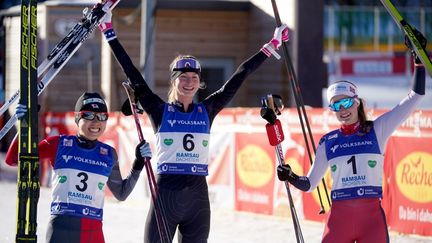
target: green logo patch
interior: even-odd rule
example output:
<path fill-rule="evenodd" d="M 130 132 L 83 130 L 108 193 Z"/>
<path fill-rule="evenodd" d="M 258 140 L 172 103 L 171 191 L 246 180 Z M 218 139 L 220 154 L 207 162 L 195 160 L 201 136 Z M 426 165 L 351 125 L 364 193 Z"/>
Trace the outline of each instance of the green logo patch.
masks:
<path fill-rule="evenodd" d="M 168 146 L 172 145 L 173 143 L 173 139 L 164 139 L 164 144 Z"/>
<path fill-rule="evenodd" d="M 103 189 L 105 184 L 101 182 L 98 183 L 98 187 L 101 191 Z"/>
<path fill-rule="evenodd" d="M 202 145 L 205 147 L 209 146 L 208 145 L 208 140 L 203 140 Z"/>
<path fill-rule="evenodd" d="M 368 163 L 369 167 L 374 168 L 376 166 L 377 162 L 374 160 L 369 160 Z"/>
<path fill-rule="evenodd" d="M 59 183 L 65 183 L 67 181 L 67 177 L 65 176 L 59 176 Z"/>
<path fill-rule="evenodd" d="M 331 171 L 334 172 L 336 171 L 337 167 L 336 165 L 332 165 L 331 167 Z"/>

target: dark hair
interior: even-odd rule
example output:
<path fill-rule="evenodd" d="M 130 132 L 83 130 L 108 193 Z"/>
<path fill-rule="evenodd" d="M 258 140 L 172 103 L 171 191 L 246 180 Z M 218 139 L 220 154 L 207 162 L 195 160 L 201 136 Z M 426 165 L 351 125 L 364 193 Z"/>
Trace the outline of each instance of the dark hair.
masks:
<path fill-rule="evenodd" d="M 75 121 L 77 125 L 81 117 L 78 113 L 85 110 L 85 111 L 102 112 L 106 112 L 108 111 L 104 98 L 98 93 L 84 92 L 78 99 L 75 105 Z"/>
<path fill-rule="evenodd" d="M 373 126 L 373 122 L 367 119 L 366 108 L 365 110 L 364 100 L 360 98 L 358 98 L 360 102 L 359 106 L 358 107 L 358 117 L 360 125 L 360 128 L 364 133 L 368 133 L 372 127 Z"/>

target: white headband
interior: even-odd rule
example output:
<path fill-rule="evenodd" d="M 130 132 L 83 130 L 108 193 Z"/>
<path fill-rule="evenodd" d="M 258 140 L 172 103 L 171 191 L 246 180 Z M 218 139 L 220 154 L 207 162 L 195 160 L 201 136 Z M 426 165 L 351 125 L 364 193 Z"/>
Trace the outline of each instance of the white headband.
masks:
<path fill-rule="evenodd" d="M 336 96 L 339 95 L 345 95 L 350 97 L 354 97 L 357 96 L 357 87 L 352 83 L 348 81 L 337 81 L 328 87 L 327 92 L 327 100 L 329 104 L 331 100 L 331 99 Z"/>

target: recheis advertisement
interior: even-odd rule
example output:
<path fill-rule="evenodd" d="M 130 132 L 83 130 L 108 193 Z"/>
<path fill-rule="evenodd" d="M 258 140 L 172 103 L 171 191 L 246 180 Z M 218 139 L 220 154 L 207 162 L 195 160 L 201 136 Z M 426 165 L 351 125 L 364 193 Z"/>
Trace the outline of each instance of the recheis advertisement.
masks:
<path fill-rule="evenodd" d="M 271 147 L 267 146 L 268 142 L 265 134 L 249 134 L 239 133 L 236 137 L 236 153 L 235 170 L 236 174 L 235 181 L 235 210 L 255 212 L 266 214 L 273 214 L 273 193 L 268 193 L 273 191 L 275 176 L 275 157 Z"/>
<path fill-rule="evenodd" d="M 290 218 L 290 206 L 288 202 L 287 189 L 291 192 L 295 209 L 299 218 L 316 221 L 324 221 L 328 213 L 331 202 L 330 196 L 332 183 L 329 169 L 317 189 L 310 193 L 302 192 L 292 186 L 288 187 L 277 179 L 276 170 L 278 163 L 275 147 L 271 146 L 266 134 L 265 121 L 260 117 L 259 108 L 229 108 L 223 110 L 214 121 L 211 131 L 208 180 L 209 186 L 209 195 L 212 207 L 223 207 L 229 209 Z M 393 231 L 428 236 L 432 236 L 432 145 L 432 111 L 420 111 L 413 113 L 397 130 L 388 141 L 385 155 L 383 181 L 383 197 L 382 204 L 386 213 L 388 226 Z M 314 158 L 314 149 L 323 134 L 338 128 L 336 119 L 327 109 L 307 109 L 313 141 L 307 136 L 307 143 L 295 109 L 285 109 L 279 117 L 284 135 L 284 140 L 281 144 L 285 164 L 289 163 L 295 174 L 307 175 Z M 125 117 L 119 113 L 110 113 L 106 132 L 102 139 L 117 149 L 122 172 L 128 171 L 132 165 L 135 145 L 139 143 L 133 117 Z M 76 125 L 74 124 L 73 113 L 46 113 L 44 119 L 45 136 L 61 134 L 74 134 Z M 144 133 L 145 139 L 149 141 L 153 150 L 155 143 L 155 136 L 148 118 L 141 114 L 141 123 Z M 372 120 L 386 110 L 368 110 L 368 117 Z M 135 191 L 141 191 L 145 201 L 150 196 L 145 193 L 146 184 L 142 182 Z M 157 158 L 152 158 L 152 165 L 156 166 Z M 308 149 L 306 143 L 310 144 Z"/>
<path fill-rule="evenodd" d="M 390 142 L 387 151 L 385 177 L 387 181 L 385 189 L 384 201 L 386 204 L 384 208 L 387 215 L 388 222 L 392 230 L 405 233 L 413 233 L 421 235 L 431 235 L 432 217 L 432 150 L 430 145 L 432 141 L 431 137 L 423 140 L 406 138 L 392 138 Z"/>

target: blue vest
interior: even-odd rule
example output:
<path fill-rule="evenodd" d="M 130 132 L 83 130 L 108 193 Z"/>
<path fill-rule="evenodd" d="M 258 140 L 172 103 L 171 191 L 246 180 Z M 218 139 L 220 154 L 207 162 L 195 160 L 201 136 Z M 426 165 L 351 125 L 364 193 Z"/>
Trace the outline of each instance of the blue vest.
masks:
<path fill-rule="evenodd" d="M 189 113 L 181 112 L 173 105 L 169 104 L 165 104 L 161 127 L 156 135 L 157 141 L 157 158 L 158 156 L 157 170 L 159 174 L 175 174 L 208 175 L 208 158 L 209 150 L 210 128 L 209 116 L 203 104 L 195 104 L 194 110 Z"/>
<path fill-rule="evenodd" d="M 330 169 L 333 182 L 331 195 L 333 200 L 342 200 L 362 198 L 367 198 L 382 197 L 382 179 L 384 158 L 379 146 L 374 128 L 370 132 L 362 135 L 357 134 L 349 135 L 345 135 L 338 130 L 333 131 L 325 135 L 325 144 L 326 154 Z"/>
<path fill-rule="evenodd" d="M 60 136 L 54 167 L 51 212 L 52 215 L 68 215 L 91 218 L 93 219 L 102 220 L 106 184 L 114 163 L 113 158 L 113 148 L 106 144 L 98 142 L 94 148 L 90 149 L 81 148 L 77 144 L 77 138 L 74 136 Z"/>

